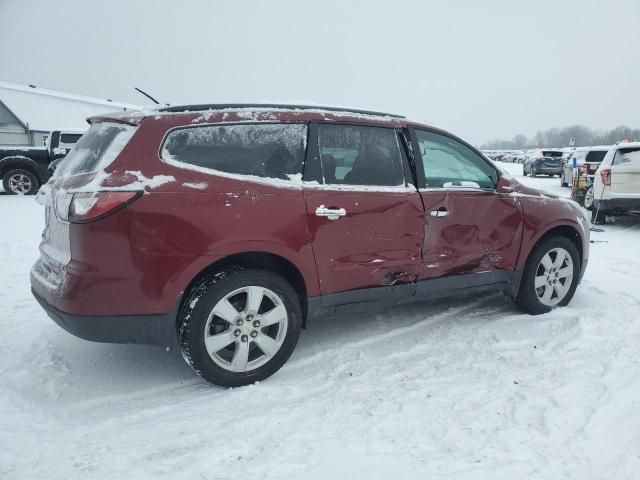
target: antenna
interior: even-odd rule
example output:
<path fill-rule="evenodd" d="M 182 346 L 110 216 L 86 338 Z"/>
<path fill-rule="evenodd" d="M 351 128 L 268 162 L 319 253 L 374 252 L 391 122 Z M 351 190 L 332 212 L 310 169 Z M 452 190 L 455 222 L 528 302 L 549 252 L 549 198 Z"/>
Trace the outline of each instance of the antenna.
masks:
<path fill-rule="evenodd" d="M 160 105 L 160 102 L 159 102 L 154 98 L 153 97 L 142 90 L 136 87 L 133 88 L 140 93 L 148 98 L 155 103 L 155 104 Z"/>

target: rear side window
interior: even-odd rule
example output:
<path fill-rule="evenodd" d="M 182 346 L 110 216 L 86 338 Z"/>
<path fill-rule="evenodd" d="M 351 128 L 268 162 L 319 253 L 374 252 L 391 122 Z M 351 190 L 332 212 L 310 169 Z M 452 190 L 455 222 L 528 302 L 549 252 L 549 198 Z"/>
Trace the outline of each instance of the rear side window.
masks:
<path fill-rule="evenodd" d="M 136 127 L 121 124 L 109 123 L 100 123 L 92 126 L 87 133 L 83 135 L 67 155 L 56 172 L 56 176 L 66 176 L 92 172 L 102 170 L 114 161 L 135 133 Z"/>
<path fill-rule="evenodd" d="M 606 155 L 607 151 L 589 151 L 586 156 L 586 162 L 595 163 L 601 163 Z"/>
<path fill-rule="evenodd" d="M 306 124 L 255 124 L 239 125 L 231 125 L 186 127 L 173 130 L 167 135 L 161 150 L 162 159 L 176 166 L 191 166 L 225 173 L 288 180 L 293 176 L 301 175 L 306 147 L 307 129 Z"/>
<path fill-rule="evenodd" d="M 640 148 L 627 148 L 625 149 L 618 149 L 614 158 L 613 164 L 618 165 L 625 164 L 629 164 L 640 167 Z"/>
<path fill-rule="evenodd" d="M 393 128 L 374 127 L 353 125 L 322 124 L 318 125 L 318 140 L 324 185 L 335 185 L 366 186 L 404 186 L 404 177 L 401 152 L 396 132 Z"/>

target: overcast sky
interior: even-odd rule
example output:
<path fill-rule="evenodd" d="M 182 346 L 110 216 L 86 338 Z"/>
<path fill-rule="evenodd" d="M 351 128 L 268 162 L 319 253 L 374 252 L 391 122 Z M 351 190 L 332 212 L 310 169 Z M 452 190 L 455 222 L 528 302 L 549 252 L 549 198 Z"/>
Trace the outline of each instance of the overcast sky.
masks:
<path fill-rule="evenodd" d="M 492 138 L 510 138 L 518 132 L 531 136 L 541 129 L 578 123 L 597 128 L 611 128 L 620 124 L 640 128 L 640 0 L 446 1 L 309 1 L 109 0 L 0 0 L 0 79 L 135 103 L 146 103 L 132 88 L 141 87 L 162 101 L 173 104 L 213 102 L 298 101 L 351 106 L 399 113 L 443 127 L 478 145 Z"/>

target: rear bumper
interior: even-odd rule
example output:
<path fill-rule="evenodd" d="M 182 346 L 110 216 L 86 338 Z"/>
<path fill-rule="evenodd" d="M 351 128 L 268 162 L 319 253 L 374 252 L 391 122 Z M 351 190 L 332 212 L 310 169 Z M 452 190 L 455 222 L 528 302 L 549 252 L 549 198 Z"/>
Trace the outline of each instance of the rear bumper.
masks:
<path fill-rule="evenodd" d="M 180 301 L 178 301 L 173 309 L 166 314 L 150 315 L 121 315 L 115 316 L 93 315 L 80 315 L 63 312 L 52 306 L 32 289 L 32 293 L 51 319 L 66 331 L 80 338 L 91 341 L 108 343 L 145 344 L 172 347 L 177 346 L 178 342 L 177 327 L 177 317 Z"/>
<path fill-rule="evenodd" d="M 595 200 L 594 203 L 595 208 L 604 211 L 612 213 L 616 212 L 623 213 L 630 210 L 640 210 L 640 198 L 621 198 L 615 199 L 609 199 Z"/>

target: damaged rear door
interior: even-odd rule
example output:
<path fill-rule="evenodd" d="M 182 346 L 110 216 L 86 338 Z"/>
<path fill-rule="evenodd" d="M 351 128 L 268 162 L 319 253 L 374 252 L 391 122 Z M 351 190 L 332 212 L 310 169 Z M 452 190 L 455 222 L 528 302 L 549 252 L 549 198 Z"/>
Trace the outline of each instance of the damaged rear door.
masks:
<path fill-rule="evenodd" d="M 514 270 L 521 242 L 523 217 L 521 206 L 516 196 L 496 192 L 498 173 L 494 166 L 471 148 L 454 138 L 443 133 L 412 128 L 413 151 L 416 152 L 419 188 L 425 207 L 425 239 L 423 247 L 423 270 L 419 278 L 423 279 L 462 274 L 482 273 L 500 270 Z"/>
<path fill-rule="evenodd" d="M 421 267 L 421 249 L 424 231 L 424 212 L 419 194 L 408 178 L 408 169 L 405 153 L 400 147 L 397 131 L 393 128 L 347 124 L 322 124 L 311 125 L 309 150 L 305 167 L 304 184 L 308 226 L 311 234 L 322 296 L 348 291 L 414 282 Z M 366 298 L 365 290 L 360 290 L 344 300 L 359 301 L 359 294 Z M 333 301 L 326 298 L 322 302 Z"/>

